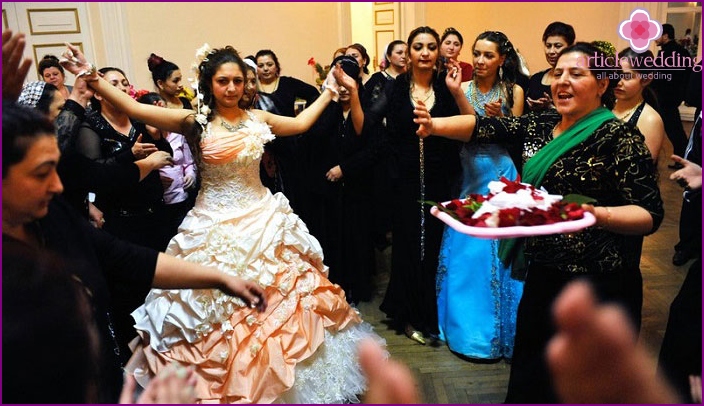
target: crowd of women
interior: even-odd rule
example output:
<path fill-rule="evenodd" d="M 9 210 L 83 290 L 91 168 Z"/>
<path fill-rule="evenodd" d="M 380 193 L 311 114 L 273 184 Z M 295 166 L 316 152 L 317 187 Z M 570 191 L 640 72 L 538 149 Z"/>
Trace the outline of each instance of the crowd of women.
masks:
<path fill-rule="evenodd" d="M 115 401 L 121 387 L 120 365 L 146 388 L 174 363 L 193 366 L 188 378 L 189 395 L 201 401 L 328 403 L 358 401 L 365 388 L 355 349 L 365 337 L 382 342 L 356 310 L 355 304 L 373 299 L 376 243 L 391 237 L 391 273 L 381 307 L 395 329 L 420 344 L 443 342 L 456 354 L 471 361 L 511 361 L 507 403 L 557 401 L 543 354 L 555 330 L 550 321 L 550 306 L 561 290 L 574 279 L 587 278 L 599 296 L 623 305 L 634 326 L 641 325 L 642 283 L 639 266 L 642 236 L 656 231 L 664 215 L 655 166 L 665 134 L 645 81 L 624 64 L 622 80 L 603 79 L 589 57 L 605 51 L 587 42 L 577 42 L 572 26 L 556 21 L 542 35 L 548 68 L 529 77 L 516 46 L 505 34 L 494 30 L 480 33 L 471 43 L 472 64 L 458 61 L 465 39 L 454 27 L 441 34 L 426 25 L 387 45 L 381 71 L 370 74 L 370 58 L 363 44 L 354 43 L 333 52 L 330 72 L 320 89 L 285 75 L 275 52 L 266 48 L 245 59 L 232 47 L 198 49 L 195 92 L 187 92 L 179 66 L 153 53 L 147 58 L 155 89 L 129 95 L 130 84 L 121 68 L 96 68 L 72 45 L 59 58 L 45 57 L 38 67 L 44 81 L 6 88 L 13 76 L 3 71 L 3 99 L 13 98 L 31 110 L 3 103 L 3 245 L 10 248 L 18 270 L 67 265 L 65 270 L 90 294 L 82 299 L 94 313 L 83 329 L 96 328 L 101 351 L 94 367 L 106 372 L 86 378 L 80 401 Z M 447 228 L 429 213 L 429 203 L 487 193 L 489 181 L 518 178 L 558 195 L 581 194 L 596 200 L 583 208 L 596 216 L 596 225 L 576 234 L 559 234 L 515 240 L 477 239 Z M 7 55 L 21 84 L 29 66 Z M 64 85 L 64 68 L 78 77 L 73 87 Z M 38 253 L 50 250 L 63 259 L 54 263 Z M 307 108 L 296 114 L 295 101 L 304 100 Z M 3 60 L 6 42 L 22 40 L 3 34 Z"/>

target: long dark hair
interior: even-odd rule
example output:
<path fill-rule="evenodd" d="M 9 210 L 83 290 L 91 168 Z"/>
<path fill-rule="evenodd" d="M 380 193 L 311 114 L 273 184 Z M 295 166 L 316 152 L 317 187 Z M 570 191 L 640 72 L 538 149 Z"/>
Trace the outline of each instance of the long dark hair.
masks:
<path fill-rule="evenodd" d="M 507 103 L 510 110 L 514 105 L 513 94 L 513 88 L 517 81 L 520 70 L 520 59 L 515 48 L 504 33 L 497 31 L 485 31 L 476 38 L 472 48 L 473 50 L 478 40 L 485 40 L 496 44 L 499 54 L 505 57 L 504 62 L 500 70 L 499 79 L 505 89 L 507 97 Z"/>
<path fill-rule="evenodd" d="M 212 50 L 202 62 L 198 65 L 198 84 L 200 93 L 203 95 L 203 103 L 209 107 L 210 111 L 207 117 L 208 122 L 212 120 L 216 114 L 216 103 L 212 89 L 212 78 L 221 66 L 226 63 L 234 63 L 238 65 L 243 75 L 246 75 L 248 67 L 239 54 L 233 47 L 228 45 L 222 48 Z M 192 128 L 184 133 L 197 165 L 201 165 L 202 152 L 200 145 L 203 129 L 199 123 L 195 122 Z M 258 51 L 257 55 L 260 56 Z"/>
<path fill-rule="evenodd" d="M 654 54 L 649 50 L 639 53 L 635 52 L 629 46 L 618 53 L 618 58 L 628 58 L 630 65 L 630 60 L 634 60 L 636 58 L 640 58 L 641 61 L 645 58 L 654 58 Z M 644 101 L 652 107 L 657 110 L 659 109 L 659 104 L 655 92 L 651 89 L 650 84 L 643 89 L 642 94 Z M 640 73 L 646 74 L 653 71 L 645 69 L 641 66 L 634 66 L 631 63 L 631 70 Z"/>
<path fill-rule="evenodd" d="M 565 48 L 560 54 L 558 59 L 569 53 L 577 52 L 582 53 L 588 56 L 587 61 L 590 73 L 597 78 L 602 77 L 609 78 L 609 83 L 605 92 L 601 97 L 601 104 L 610 110 L 614 108 L 615 100 L 614 89 L 619 82 L 619 78 L 611 78 L 618 75 L 611 75 L 612 70 L 608 67 L 604 65 L 598 66 L 597 61 L 603 60 L 607 57 L 606 53 L 590 43 L 586 42 L 578 42 Z"/>

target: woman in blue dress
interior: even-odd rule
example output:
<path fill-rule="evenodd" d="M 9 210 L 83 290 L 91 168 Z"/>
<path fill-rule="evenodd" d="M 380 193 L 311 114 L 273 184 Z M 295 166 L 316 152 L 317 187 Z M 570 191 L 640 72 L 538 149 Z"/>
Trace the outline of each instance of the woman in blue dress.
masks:
<path fill-rule="evenodd" d="M 440 337 L 454 353 L 471 359 L 490 360 L 510 359 L 512 355 L 517 308 L 522 292 L 522 282 L 511 276 L 511 267 L 503 265 L 498 255 L 498 240 L 480 239 L 463 234 L 447 227 L 444 233 L 437 276 L 437 295 Z M 474 77 L 466 86 L 465 95 L 478 116 L 514 116 L 522 114 L 524 97 L 521 87 L 516 84 L 519 62 L 517 53 L 505 35 L 499 32 L 492 31 L 480 34 L 473 45 Z M 462 170 L 461 199 L 473 194 L 488 194 L 488 182 L 498 180 L 503 176 L 511 180 L 516 179 L 518 172 L 510 154 L 504 146 L 496 144 L 465 143 L 460 152 Z"/>

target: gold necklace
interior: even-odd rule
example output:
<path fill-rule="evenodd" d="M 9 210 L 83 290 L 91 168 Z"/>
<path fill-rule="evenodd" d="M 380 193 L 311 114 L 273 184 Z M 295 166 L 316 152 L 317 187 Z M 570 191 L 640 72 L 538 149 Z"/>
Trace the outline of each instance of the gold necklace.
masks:
<path fill-rule="evenodd" d="M 271 94 L 275 92 L 278 88 L 279 81 L 279 77 L 276 77 L 276 78 L 273 82 L 269 84 L 265 84 L 260 82 L 260 90 L 261 92 Z"/>
<path fill-rule="evenodd" d="M 628 117 L 632 115 L 635 111 L 641 104 L 643 100 L 641 99 L 634 107 L 627 111 L 624 115 L 620 116 L 618 116 L 619 120 L 623 121 L 625 122 Z"/>
<path fill-rule="evenodd" d="M 424 103 L 425 104 L 434 94 L 434 90 L 431 84 L 430 88 L 425 92 L 425 98 L 422 99 L 414 97 L 415 89 L 415 83 L 412 82 L 409 90 L 409 94 L 412 101 L 419 102 L 419 101 Z"/>

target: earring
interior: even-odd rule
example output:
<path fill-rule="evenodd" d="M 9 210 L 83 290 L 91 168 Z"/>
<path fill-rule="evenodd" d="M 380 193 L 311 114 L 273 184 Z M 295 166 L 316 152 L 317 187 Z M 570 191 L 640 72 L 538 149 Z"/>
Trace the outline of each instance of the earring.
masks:
<path fill-rule="evenodd" d="M 499 77 L 502 78 L 503 78 L 503 68 L 504 67 L 500 66 L 499 71 Z"/>

